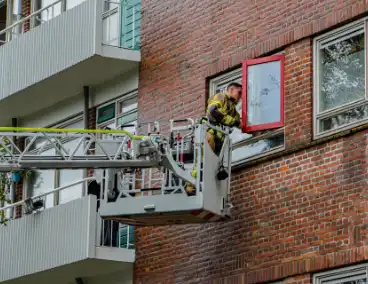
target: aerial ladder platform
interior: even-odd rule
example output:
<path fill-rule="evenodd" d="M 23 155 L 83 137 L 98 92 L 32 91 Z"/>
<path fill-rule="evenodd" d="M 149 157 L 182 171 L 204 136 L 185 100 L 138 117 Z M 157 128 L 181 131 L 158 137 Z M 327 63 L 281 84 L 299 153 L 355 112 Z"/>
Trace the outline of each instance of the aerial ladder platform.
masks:
<path fill-rule="evenodd" d="M 146 135 L 138 136 L 123 130 L 107 130 L 36 128 L 22 128 L 0 127 L 0 172 L 10 172 L 27 170 L 62 169 L 94 169 L 94 175 L 101 189 L 101 202 L 98 209 L 100 216 L 104 219 L 137 226 L 147 226 L 215 222 L 229 219 L 231 206 L 229 199 L 231 172 L 231 128 L 214 126 L 203 120 L 182 119 L 184 120 L 170 120 L 165 126 L 166 134 L 162 133 L 163 124 L 159 121 L 144 124 Z M 225 138 L 220 154 L 216 155 L 210 147 L 206 139 L 208 126 L 223 133 Z M 184 190 L 187 182 L 195 186 L 195 194 L 189 194 Z M 72 140 L 74 146 L 66 149 L 65 143 Z M 19 148 L 17 143 L 22 138 L 25 147 Z M 135 124 L 136 131 L 144 126 Z M 48 154 L 52 148 L 52 154 Z M 197 174 L 193 175 L 193 169 Z"/>

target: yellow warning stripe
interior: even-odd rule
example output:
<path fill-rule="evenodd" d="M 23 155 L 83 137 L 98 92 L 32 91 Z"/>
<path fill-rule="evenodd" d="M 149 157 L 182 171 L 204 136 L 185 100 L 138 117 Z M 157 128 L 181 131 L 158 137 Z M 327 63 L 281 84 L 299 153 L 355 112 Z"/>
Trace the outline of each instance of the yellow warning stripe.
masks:
<path fill-rule="evenodd" d="M 0 131 L 7 132 L 33 132 L 54 133 L 91 133 L 112 134 L 125 134 L 134 140 L 143 140 L 145 136 L 137 136 L 127 131 L 123 130 L 113 130 L 91 129 L 74 129 L 46 128 L 36 128 L 14 127 L 0 127 Z"/>

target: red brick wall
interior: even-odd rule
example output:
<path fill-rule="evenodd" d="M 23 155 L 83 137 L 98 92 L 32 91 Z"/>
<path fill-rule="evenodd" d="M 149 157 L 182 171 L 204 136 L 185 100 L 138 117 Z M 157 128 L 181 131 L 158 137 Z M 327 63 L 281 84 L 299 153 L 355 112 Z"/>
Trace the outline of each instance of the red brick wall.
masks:
<path fill-rule="evenodd" d="M 25 17 L 29 16 L 31 13 L 31 0 L 22 0 L 22 16 Z M 29 31 L 30 27 L 30 20 L 26 20 L 28 21 L 25 21 L 23 26 L 24 32 L 25 32 Z"/>
<path fill-rule="evenodd" d="M 89 110 L 89 123 L 88 128 L 91 129 L 96 129 L 96 107 L 94 107 Z M 92 169 L 88 169 L 88 175 L 89 177 L 93 176 L 94 172 L 94 170 Z M 90 148 L 94 148 L 95 147 L 94 143 L 93 143 Z"/>
<path fill-rule="evenodd" d="M 23 184 L 24 182 L 22 178 L 19 182 L 14 185 L 15 187 L 15 202 L 21 201 L 23 198 Z M 19 206 L 15 207 L 15 218 L 18 218 L 22 216 L 22 206 Z M 21 138 L 18 138 L 17 143 L 18 148 L 22 150 L 23 148 L 24 150 L 25 143 L 25 139 Z"/>
<path fill-rule="evenodd" d="M 285 50 L 286 61 L 285 72 L 285 130 L 287 150 L 281 157 L 269 158 L 233 173 L 231 199 L 235 206 L 232 221 L 218 224 L 192 225 L 137 229 L 135 283 L 260 283 L 286 278 L 283 283 L 312 283 L 309 273 L 332 267 L 336 267 L 368 259 L 367 195 L 366 144 L 367 131 L 363 130 L 319 144 L 311 141 L 312 123 L 312 45 L 311 36 L 361 15 L 367 10 L 368 4 L 362 1 L 345 0 L 265 1 L 172 1 L 142 0 L 142 60 L 139 91 L 139 116 L 142 121 L 166 118 L 180 118 L 200 115 L 204 112 L 207 93 L 206 81 L 209 77 L 238 66 L 245 59 L 269 54 L 280 50 Z"/>

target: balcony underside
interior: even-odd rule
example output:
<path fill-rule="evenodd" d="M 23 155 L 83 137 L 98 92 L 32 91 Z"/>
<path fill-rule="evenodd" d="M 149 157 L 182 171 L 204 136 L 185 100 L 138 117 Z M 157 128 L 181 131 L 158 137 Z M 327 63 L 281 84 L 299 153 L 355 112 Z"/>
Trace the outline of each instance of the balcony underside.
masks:
<path fill-rule="evenodd" d="M 111 55 L 115 56 L 120 54 L 131 53 L 131 57 L 136 57 L 137 61 L 112 58 L 95 55 L 63 71 L 45 79 L 0 101 L 0 113 L 2 114 L 0 120 L 0 125 L 8 124 L 11 117 L 21 117 L 26 116 L 55 104 L 83 92 L 83 86 L 88 86 L 95 87 L 122 74 L 138 68 L 140 53 L 139 51 L 125 50 L 120 50 L 115 47 L 105 47 L 106 55 Z"/>
<path fill-rule="evenodd" d="M 91 259 L 87 259 L 82 261 L 77 262 L 59 267 L 46 271 L 7 281 L 1 283 L 6 284 L 27 284 L 31 283 L 44 284 L 75 284 L 75 278 L 81 278 L 86 283 L 91 283 L 90 280 L 99 276 L 113 274 L 117 272 L 119 273 L 121 279 L 131 274 L 133 263 L 125 263 L 105 260 Z M 123 281 L 118 283 L 124 283 Z"/>

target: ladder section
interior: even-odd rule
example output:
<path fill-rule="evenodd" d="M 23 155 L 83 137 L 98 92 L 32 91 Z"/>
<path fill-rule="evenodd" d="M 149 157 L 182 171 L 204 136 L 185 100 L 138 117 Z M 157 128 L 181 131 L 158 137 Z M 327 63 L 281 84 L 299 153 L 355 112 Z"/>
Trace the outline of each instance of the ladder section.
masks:
<path fill-rule="evenodd" d="M 0 171 L 5 172 L 26 169 L 73 169 L 96 168 L 146 168 L 158 166 L 157 150 L 153 144 L 150 136 L 135 136 L 125 131 L 119 130 L 96 130 L 74 129 L 59 129 L 11 128 L 0 127 Z M 20 139 L 25 145 L 24 149 L 18 148 L 17 143 Z M 70 141 L 74 141 L 73 145 L 67 149 L 65 146 Z"/>

